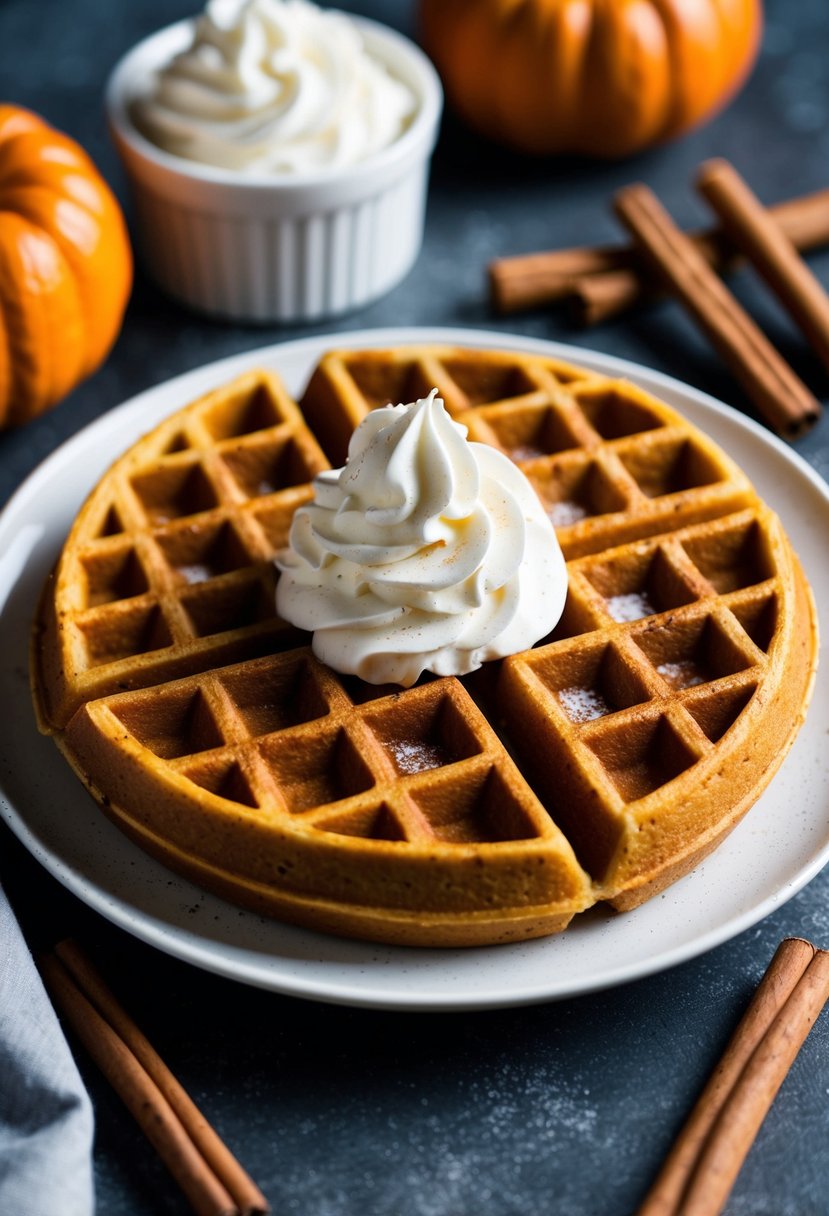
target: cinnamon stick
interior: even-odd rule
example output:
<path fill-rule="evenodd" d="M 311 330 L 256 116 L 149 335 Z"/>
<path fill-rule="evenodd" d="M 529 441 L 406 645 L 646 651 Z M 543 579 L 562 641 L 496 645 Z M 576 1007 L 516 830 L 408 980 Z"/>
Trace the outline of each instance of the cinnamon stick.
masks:
<path fill-rule="evenodd" d="M 680 231 L 653 193 L 644 184 L 628 187 L 617 194 L 614 201 L 615 210 L 668 288 L 684 305 L 728 364 L 763 418 L 774 429 L 792 439 L 815 422 L 820 412 L 820 404 L 766 338 L 707 263 L 687 235 Z"/>
<path fill-rule="evenodd" d="M 569 294 L 573 283 L 586 276 L 622 271 L 635 279 L 635 273 L 630 270 L 636 258 L 635 251 L 621 247 L 606 246 L 590 247 L 585 246 L 561 249 L 495 260 L 488 268 L 491 299 L 496 310 L 505 314 L 556 301 Z"/>
<path fill-rule="evenodd" d="M 679 1216 L 718 1216 L 725 1204 L 747 1153 L 775 1096 L 817 1017 L 829 997 L 829 952 L 819 950 L 754 1052 L 722 1109 L 703 1150 L 679 1212 Z"/>
<path fill-rule="evenodd" d="M 697 179 L 697 187 L 713 208 L 732 242 L 748 259 L 780 299 L 825 365 L 829 368 L 829 296 L 799 255 L 792 242 L 770 213 L 763 206 L 736 170 L 726 160 L 716 159 L 702 164 Z"/>
<path fill-rule="evenodd" d="M 629 258 L 628 265 L 591 274 L 580 275 L 572 280 L 567 298 L 571 313 L 579 323 L 588 326 L 600 323 L 628 310 L 649 296 L 653 297 L 663 294 L 658 280 L 647 268 L 640 256 Z M 727 271 L 739 258 L 723 233 L 712 230 L 688 234 L 691 240 L 705 261 L 719 273 Z M 829 242 L 829 210 L 824 215 L 826 227 L 825 241 Z M 829 191 L 825 202 L 829 209 Z"/>
<path fill-rule="evenodd" d="M 618 315 L 659 289 L 632 246 L 601 246 L 556 250 L 498 259 L 490 263 L 489 276 L 492 304 L 497 311 L 509 314 L 566 298 L 572 301 L 578 318 L 585 324 L 594 324 Z M 829 190 L 823 190 L 771 206 L 767 211 L 796 248 L 803 252 L 829 243 Z M 721 273 L 735 264 L 739 256 L 733 244 L 720 228 L 689 233 L 707 262 Z"/>
<path fill-rule="evenodd" d="M 749 1006 L 731 1038 L 719 1063 L 708 1081 L 641 1207 L 636 1216 L 677 1216 L 690 1178 L 694 1172 L 702 1149 L 746 1066 L 797 986 L 816 954 L 814 946 L 802 939 L 785 939 L 778 948 Z"/>
<path fill-rule="evenodd" d="M 75 944 L 65 941 L 58 948 L 73 970 L 54 954 L 43 954 L 38 960 L 41 975 L 54 1001 L 86 1050 L 125 1104 L 188 1199 L 197 1216 L 257 1216 L 270 1210 L 266 1200 L 234 1159 L 189 1098 Z M 149 1062 L 161 1085 L 150 1073 L 137 1053 Z M 79 984 L 73 971 L 81 977 Z M 222 1147 L 218 1152 L 214 1140 Z M 228 1157 L 235 1168 L 229 1168 Z"/>
<path fill-rule="evenodd" d="M 560 297 L 567 300 L 570 313 L 577 323 L 586 327 L 598 324 L 632 308 L 647 296 L 658 294 L 658 288 L 648 283 L 641 269 L 625 268 L 579 277 L 571 281 L 566 292 Z"/>
<path fill-rule="evenodd" d="M 212 1127 L 138 1027 L 119 1003 L 91 962 L 77 943 L 67 938 L 55 946 L 55 952 L 81 990 L 126 1045 L 155 1084 L 180 1121 L 189 1137 L 233 1199 L 244 1216 L 255 1216 L 270 1211 L 264 1196 Z"/>

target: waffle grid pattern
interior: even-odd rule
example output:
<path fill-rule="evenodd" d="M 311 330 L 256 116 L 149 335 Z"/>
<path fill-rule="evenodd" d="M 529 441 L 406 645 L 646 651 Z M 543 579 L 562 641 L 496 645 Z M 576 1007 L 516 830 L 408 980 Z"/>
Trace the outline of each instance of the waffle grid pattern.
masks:
<path fill-rule="evenodd" d="M 259 809 L 266 818 L 300 814 L 306 825 L 368 839 L 479 843 L 550 836 L 550 817 L 534 800 L 515 796 L 515 766 L 506 749 L 522 753 L 521 740 L 504 727 L 496 709 L 497 693 L 471 681 L 474 701 L 460 679 L 432 680 L 410 691 L 372 686 L 332 673 L 303 647 L 191 679 L 105 699 L 100 712 L 113 715 L 142 746 L 209 793 Z M 575 757 L 582 780 L 607 789 L 606 813 L 620 816 L 626 805 L 649 795 L 710 752 L 744 707 L 762 678 L 775 628 L 779 588 L 753 511 L 707 525 L 570 563 L 570 625 L 562 624 L 559 637 L 505 662 L 504 686 L 533 685 L 532 703 L 554 749 L 563 746 Z M 468 796 L 461 807 L 439 801 L 444 783 L 449 793 L 463 785 Z M 551 785 L 544 802 L 553 809 L 562 799 Z M 612 614 L 618 600 L 628 601 L 622 620 Z M 728 564 L 707 565 L 706 550 Z M 602 781 L 594 777 L 597 762 L 606 771 Z"/>
<path fill-rule="evenodd" d="M 634 388 L 550 360 L 502 353 L 408 349 L 330 354 L 316 368 L 298 410 L 271 376 L 256 372 L 180 411 L 122 458 L 88 501 L 68 541 L 54 587 L 60 672 L 67 685 L 51 696 L 48 664 L 41 666 L 40 715 L 105 806 L 125 748 L 148 780 L 131 823 L 170 841 L 172 864 L 218 866 L 242 822 L 285 859 L 270 876 L 261 851 L 237 854 L 222 890 L 246 901 L 257 883 L 281 889 L 271 910 L 317 924 L 319 917 L 284 904 L 285 889 L 340 902 L 321 923 L 382 939 L 468 943 L 555 931 L 586 906 L 669 871 L 675 856 L 692 857 L 701 822 L 728 820 L 730 791 L 699 804 L 699 787 L 722 776 L 724 740 L 743 736 L 777 697 L 785 630 L 800 597 L 801 624 L 809 624 L 808 591 L 796 589 L 794 561 L 778 523 L 731 460 L 666 406 Z M 549 510 L 568 560 L 569 594 L 562 621 L 537 647 L 462 679 L 428 679 L 409 691 L 374 687 L 326 669 L 274 615 L 272 559 L 315 472 L 343 461 L 348 435 L 370 408 L 423 395 L 436 385 L 472 440 L 496 444 L 522 467 Z M 406 931 L 396 922 L 339 916 L 362 900 L 415 916 Z M 423 928 L 416 916 L 490 916 L 499 928 Z M 761 770 L 767 780 L 795 729 L 786 723 Z M 792 680 L 801 714 L 810 675 L 803 659 Z M 170 814 L 153 811 L 155 796 L 169 800 Z M 733 805 L 750 804 L 738 780 Z M 471 884 L 465 865 L 486 867 Z M 685 800 L 698 820 L 683 822 Z"/>
<path fill-rule="evenodd" d="M 394 693 L 355 705 L 339 680 L 304 648 L 200 677 L 197 687 L 190 680 L 107 699 L 98 709 L 104 723 L 109 715 L 170 768 L 212 794 L 254 808 L 269 821 L 291 815 L 320 830 L 366 838 L 417 843 L 514 840 L 554 837 L 554 827 L 534 797 L 515 780 L 515 769 L 499 738 L 457 680 L 432 681 L 407 694 Z M 460 803 L 453 793 L 460 784 L 466 796 Z"/>
<path fill-rule="evenodd" d="M 738 509 L 754 497 L 746 477 L 725 455 L 671 409 L 627 383 L 617 383 L 557 361 L 490 352 L 484 364 L 475 352 L 425 351 L 331 353 L 322 360 L 300 405 L 335 467 L 345 461 L 348 437 L 369 410 L 390 402 L 415 400 L 437 385 L 452 417 L 468 428 L 469 439 L 496 446 L 520 466 L 545 504 L 567 559 Z"/>
<path fill-rule="evenodd" d="M 753 510 L 693 527 L 670 536 L 571 562 L 567 620 L 558 629 L 562 639 L 509 659 L 504 666 L 503 693 L 508 710 L 520 714 L 526 771 L 548 806 L 555 801 L 583 864 L 600 880 L 610 862 L 611 844 L 623 832 L 626 815 L 645 821 L 664 786 L 717 752 L 717 744 L 741 714 L 765 676 L 776 629 L 781 592 L 768 542 Z M 590 797 L 594 822 L 605 820 L 604 848 L 597 846 L 574 817 L 569 821 L 565 809 Z M 534 766 L 532 757 L 541 754 L 545 763 Z"/>
<path fill-rule="evenodd" d="M 115 467 L 89 505 L 61 573 L 58 597 L 62 612 L 66 664 L 75 684 L 60 717 L 83 701 L 125 687 L 160 681 L 228 657 L 290 643 L 297 636 L 276 619 L 273 606 L 276 577 L 271 560 L 275 550 L 286 542 L 293 511 L 310 497 L 309 480 L 328 464 L 300 414 L 275 377 L 257 372 L 213 393 L 157 429 Z"/>

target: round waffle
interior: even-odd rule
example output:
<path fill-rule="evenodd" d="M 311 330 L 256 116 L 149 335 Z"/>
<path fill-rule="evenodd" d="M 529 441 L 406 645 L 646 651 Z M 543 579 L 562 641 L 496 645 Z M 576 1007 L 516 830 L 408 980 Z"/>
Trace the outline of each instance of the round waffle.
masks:
<path fill-rule="evenodd" d="M 808 587 L 779 523 L 732 460 L 667 406 L 634 387 L 550 359 L 498 351 L 404 347 L 396 350 L 334 352 L 321 360 L 297 408 L 270 373 L 252 372 L 177 412 L 116 462 L 84 504 L 44 593 L 33 637 L 33 685 L 38 716 L 106 812 L 150 853 L 212 890 L 271 915 L 341 934 L 423 945 L 478 944 L 551 934 L 599 900 L 630 909 L 693 867 L 734 825 L 769 782 L 803 719 L 816 664 L 816 622 Z M 309 499 L 313 474 L 343 460 L 351 430 L 374 407 L 423 396 L 435 386 L 472 439 L 496 445 L 521 466 L 548 510 L 568 561 L 569 591 L 565 614 L 553 634 L 533 648 L 462 679 L 427 679 L 411 690 L 371 686 L 320 665 L 301 636 L 275 617 L 273 554 L 285 544 L 294 508 Z"/>

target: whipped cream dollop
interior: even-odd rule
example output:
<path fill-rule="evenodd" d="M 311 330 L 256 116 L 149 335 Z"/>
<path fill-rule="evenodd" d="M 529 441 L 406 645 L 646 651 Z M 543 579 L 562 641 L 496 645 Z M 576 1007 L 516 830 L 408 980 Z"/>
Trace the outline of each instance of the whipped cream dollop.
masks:
<path fill-rule="evenodd" d="M 134 103 L 133 119 L 145 135 L 164 150 L 198 162 L 244 172 L 302 173 L 347 166 L 363 160 L 396 140 L 417 108 L 413 92 L 366 51 L 359 27 L 344 14 L 323 11 L 305 0 L 212 0 L 195 23 L 192 45 L 158 72 L 152 92 Z"/>
<path fill-rule="evenodd" d="M 313 633 L 313 651 L 336 671 L 355 674 L 372 683 L 413 684 L 424 670 L 440 675 L 462 675 L 487 661 L 527 649 L 553 629 L 563 610 L 567 586 L 566 567 L 554 530 L 530 484 L 517 466 L 498 450 L 466 439 L 467 429 L 451 419 L 435 389 L 428 397 L 408 405 L 387 406 L 370 412 L 352 436 L 346 466 L 316 476 L 314 501 L 296 510 L 287 549 L 278 555 L 277 611 L 284 620 Z"/>

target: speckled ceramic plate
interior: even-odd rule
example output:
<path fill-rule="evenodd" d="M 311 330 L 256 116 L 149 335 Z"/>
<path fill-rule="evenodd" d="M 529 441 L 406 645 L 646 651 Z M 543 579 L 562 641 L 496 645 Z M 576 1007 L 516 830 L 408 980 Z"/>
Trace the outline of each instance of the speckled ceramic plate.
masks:
<path fill-rule="evenodd" d="M 170 954 L 226 976 L 281 993 L 348 1004 L 413 1010 L 490 1008 L 566 997 L 631 980 L 682 962 L 730 938 L 779 907 L 816 874 L 829 857 L 829 679 L 819 679 L 807 721 L 776 778 L 743 822 L 711 857 L 663 895 L 620 917 L 594 908 L 557 937 L 500 947 L 444 951 L 385 947 L 336 939 L 267 921 L 202 892 L 148 858 L 103 817 L 52 744 L 37 733 L 30 705 L 26 661 L 29 622 L 42 582 L 85 495 L 115 456 L 174 409 L 252 365 L 277 369 L 292 391 L 298 391 L 319 355 L 333 346 L 396 346 L 409 342 L 505 347 L 554 356 L 635 381 L 677 407 L 735 457 L 782 518 L 815 590 L 824 638 L 829 638 L 829 568 L 825 548 L 829 529 L 829 489 L 801 459 L 761 427 L 692 388 L 633 364 L 577 348 L 477 330 L 375 330 L 289 342 L 221 361 L 162 384 L 103 416 L 56 451 L 22 486 L 0 518 L 0 703 L 7 707 L 0 775 L 0 813 L 26 847 L 68 889 L 114 923 Z"/>

